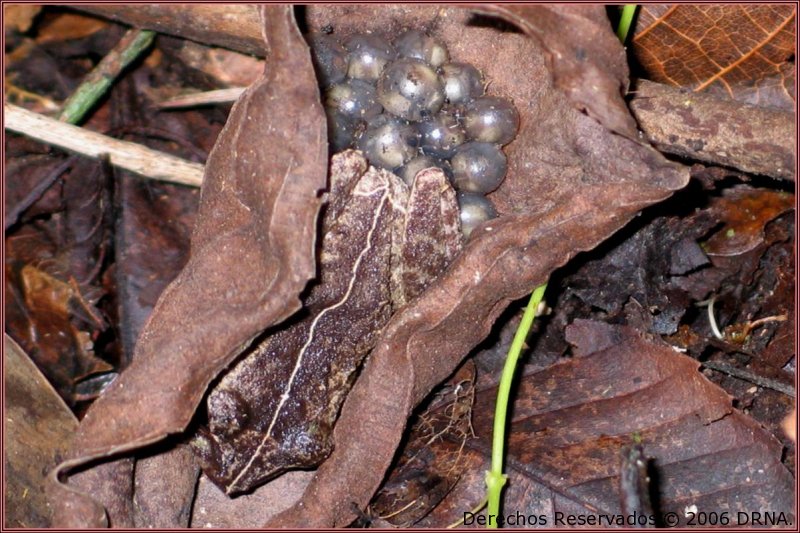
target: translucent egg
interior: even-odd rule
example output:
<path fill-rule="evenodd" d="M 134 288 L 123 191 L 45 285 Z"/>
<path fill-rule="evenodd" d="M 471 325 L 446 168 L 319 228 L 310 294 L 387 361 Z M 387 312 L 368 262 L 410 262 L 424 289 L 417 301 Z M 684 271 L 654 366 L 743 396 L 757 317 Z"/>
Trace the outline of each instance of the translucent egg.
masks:
<path fill-rule="evenodd" d="M 405 119 L 416 121 L 439 111 L 444 103 L 444 93 L 438 77 L 433 69 L 422 61 L 411 59 L 401 59 L 388 65 L 380 77 L 377 87 L 378 100 L 388 112 Z"/>
<path fill-rule="evenodd" d="M 415 176 L 419 171 L 429 168 L 441 168 L 448 179 L 452 179 L 452 170 L 448 161 L 426 155 L 422 155 L 414 158 L 398 169 L 395 173 L 410 187 L 412 184 Z"/>
<path fill-rule="evenodd" d="M 382 71 L 388 62 L 394 60 L 397 56 L 396 50 L 385 39 L 372 34 L 355 34 L 345 42 L 345 47 L 349 53 L 349 60 L 347 73 L 350 78 L 374 81 L 378 79 Z"/>
<path fill-rule="evenodd" d="M 457 193 L 457 199 L 460 210 L 461 229 L 464 237 L 468 237 L 477 226 L 482 223 L 493 218 L 497 217 L 497 213 L 490 201 L 481 194 L 472 192 L 466 192 L 462 191 Z"/>
<path fill-rule="evenodd" d="M 343 115 L 355 119 L 370 119 L 379 115 L 382 111 L 382 107 L 377 100 L 375 87 L 370 83 L 360 80 L 348 80 L 348 81 L 334 85 L 325 92 L 325 106 L 334 109 Z"/>
<path fill-rule="evenodd" d="M 449 60 L 449 54 L 445 46 L 437 40 L 421 31 L 415 30 L 409 30 L 400 36 L 395 42 L 395 46 L 399 57 L 411 58 L 425 62 L 435 68 L 437 68 Z"/>
<path fill-rule="evenodd" d="M 498 145 L 481 142 L 468 142 L 457 147 L 455 153 L 451 159 L 451 164 L 453 171 L 453 183 L 455 188 L 462 191 L 485 193 L 495 190 L 502 182 L 505 176 L 507 168 L 507 159 Z"/>
<path fill-rule="evenodd" d="M 449 157 L 453 155 L 456 147 L 464 143 L 466 139 L 465 131 L 455 116 L 455 109 L 443 109 L 441 112 L 417 124 L 417 128 L 420 134 L 420 147 L 423 153 L 439 157 Z"/>
<path fill-rule="evenodd" d="M 474 98 L 481 97 L 484 93 L 484 85 L 481 73 L 474 67 L 466 63 L 448 63 L 441 66 L 439 74 L 447 102 L 454 104 L 464 103 Z"/>
<path fill-rule="evenodd" d="M 512 141 L 516 135 L 519 125 L 519 115 L 513 104 L 508 100 L 496 97 L 481 97 L 466 104 L 463 119 L 464 124 L 468 137 L 473 140 L 504 145 Z"/>
<path fill-rule="evenodd" d="M 413 158 L 417 153 L 417 135 L 413 127 L 405 121 L 395 118 L 390 118 L 382 115 L 369 124 L 366 130 L 357 140 L 357 147 L 363 152 L 372 165 L 391 170 L 401 166 Z"/>
<path fill-rule="evenodd" d="M 312 54 L 312 58 L 317 76 L 321 86 L 326 87 L 340 82 L 344 80 L 346 76 L 348 67 L 348 57 L 347 52 L 341 44 L 332 36 L 320 33 L 311 33 L 307 37 Z"/>
<path fill-rule="evenodd" d="M 337 153 L 348 148 L 352 147 L 353 143 L 358 127 L 359 121 L 355 121 L 350 117 L 346 116 L 334 109 L 326 107 L 325 109 L 326 113 L 328 130 L 328 142 L 331 153 Z"/>

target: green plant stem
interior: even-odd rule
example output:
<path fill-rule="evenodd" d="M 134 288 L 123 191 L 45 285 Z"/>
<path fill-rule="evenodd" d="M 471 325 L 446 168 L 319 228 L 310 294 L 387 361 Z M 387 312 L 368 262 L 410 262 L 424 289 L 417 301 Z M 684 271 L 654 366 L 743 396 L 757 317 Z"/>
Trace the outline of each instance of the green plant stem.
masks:
<path fill-rule="evenodd" d="M 114 81 L 126 67 L 151 45 L 154 39 L 155 33 L 151 31 L 134 29 L 127 32 L 113 50 L 107 54 L 87 76 L 73 94 L 66 101 L 59 116 L 59 120 L 70 124 L 79 124 L 87 114 L 106 93 Z"/>
<path fill-rule="evenodd" d="M 635 4 L 623 5 L 621 16 L 617 29 L 617 35 L 624 46 L 627 39 L 633 19 L 637 9 L 638 5 Z"/>
<path fill-rule="evenodd" d="M 511 387 L 515 373 L 517 362 L 524 346 L 529 331 L 534 321 L 536 311 L 543 297 L 546 287 L 546 283 L 535 289 L 532 294 L 509 350 L 498 388 L 498 394 L 496 402 L 493 432 L 491 470 L 487 472 L 485 480 L 487 487 L 488 508 L 487 512 L 489 516 L 487 523 L 487 528 L 496 528 L 500 505 L 500 497 L 507 478 L 503 471 L 503 466 L 506 420 Z"/>

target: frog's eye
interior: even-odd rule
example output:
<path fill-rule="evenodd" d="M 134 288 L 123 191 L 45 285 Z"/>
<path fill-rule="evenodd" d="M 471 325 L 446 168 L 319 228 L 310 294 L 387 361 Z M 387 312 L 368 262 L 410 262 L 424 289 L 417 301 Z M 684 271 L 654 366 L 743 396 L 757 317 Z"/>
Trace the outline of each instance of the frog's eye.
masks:
<path fill-rule="evenodd" d="M 367 120 L 377 116 L 382 112 L 382 106 L 377 102 L 375 86 L 362 80 L 348 80 L 348 81 L 334 85 L 325 92 L 325 106 L 335 110 L 339 113 L 351 119 L 363 119 Z"/>
<path fill-rule="evenodd" d="M 457 199 L 460 211 L 461 228 L 464 236 L 468 237 L 475 228 L 484 221 L 497 217 L 497 213 L 489 200 L 479 193 L 461 191 L 457 193 Z"/>
<path fill-rule="evenodd" d="M 487 193 L 493 191 L 502 183 L 507 167 L 507 160 L 501 149 L 497 145 L 481 142 L 468 142 L 458 147 L 451 161 L 454 178 L 454 187 L 459 190 L 481 193 Z"/>
<path fill-rule="evenodd" d="M 519 114 L 511 102 L 503 98 L 491 97 L 482 97 L 469 102 L 466 106 L 463 117 L 465 128 L 470 139 L 504 145 L 513 140 L 519 127 Z"/>
<path fill-rule="evenodd" d="M 418 30 L 409 30 L 400 36 L 395 42 L 395 47 L 400 57 L 415 59 L 426 62 L 432 67 L 437 68 L 449 60 L 449 55 L 446 48 L 442 43 L 430 36 Z"/>
<path fill-rule="evenodd" d="M 484 93 L 484 86 L 481 73 L 474 66 L 464 63 L 446 63 L 440 69 L 440 79 L 443 86 L 446 98 L 448 102 L 453 104 L 464 103 L 473 98 L 481 97 Z"/>
<path fill-rule="evenodd" d="M 392 170 L 403 165 L 416 155 L 418 142 L 416 133 L 410 124 L 405 121 L 396 118 L 392 118 L 382 115 L 373 121 L 357 142 L 358 148 L 363 151 L 366 156 L 373 165 Z"/>
<path fill-rule="evenodd" d="M 452 181 L 452 170 L 450 164 L 447 160 L 441 159 L 426 155 L 422 155 L 414 158 L 397 170 L 397 174 L 409 187 L 412 186 L 414 178 L 419 171 L 429 168 L 440 168 L 448 179 Z"/>
<path fill-rule="evenodd" d="M 338 83 L 344 80 L 346 76 L 348 67 L 348 56 L 346 51 L 342 45 L 332 36 L 319 33 L 313 33 L 308 36 L 308 40 L 312 54 L 312 58 L 317 75 L 321 85 L 324 87 Z"/>
<path fill-rule="evenodd" d="M 393 46 L 382 38 L 372 34 L 355 34 L 345 42 L 345 47 L 349 53 L 348 76 L 352 78 L 373 81 L 378 79 L 382 71 L 388 62 L 396 58 L 397 54 Z"/>
<path fill-rule="evenodd" d="M 377 89 L 379 101 L 388 112 L 404 119 L 416 121 L 439 111 L 444 103 L 444 93 L 440 82 L 433 68 L 421 61 L 413 59 L 400 59 L 386 67 L 378 81 Z"/>
<path fill-rule="evenodd" d="M 456 147 L 464 143 L 466 139 L 465 131 L 456 118 L 454 108 L 445 108 L 438 114 L 419 123 L 417 127 L 420 134 L 420 147 L 425 154 L 441 157 L 449 157 L 453 155 Z"/>
<path fill-rule="evenodd" d="M 250 418 L 250 411 L 247 403 L 236 390 L 220 388 L 213 391 L 208 398 L 209 428 L 212 433 L 221 434 L 232 436 L 240 432 L 248 425 Z"/>

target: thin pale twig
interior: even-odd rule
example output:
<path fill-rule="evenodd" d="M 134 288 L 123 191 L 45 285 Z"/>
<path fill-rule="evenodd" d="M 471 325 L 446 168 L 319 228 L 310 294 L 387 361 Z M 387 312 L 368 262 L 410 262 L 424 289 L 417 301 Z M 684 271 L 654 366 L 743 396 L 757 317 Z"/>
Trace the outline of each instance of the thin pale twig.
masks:
<path fill-rule="evenodd" d="M 148 178 L 198 187 L 202 182 L 204 166 L 133 143 L 119 140 L 34 113 L 23 108 L 9 104 L 4 104 L 5 128 L 27 136 L 44 143 L 53 145 L 81 155 L 97 158 L 107 154 L 111 164 Z"/>

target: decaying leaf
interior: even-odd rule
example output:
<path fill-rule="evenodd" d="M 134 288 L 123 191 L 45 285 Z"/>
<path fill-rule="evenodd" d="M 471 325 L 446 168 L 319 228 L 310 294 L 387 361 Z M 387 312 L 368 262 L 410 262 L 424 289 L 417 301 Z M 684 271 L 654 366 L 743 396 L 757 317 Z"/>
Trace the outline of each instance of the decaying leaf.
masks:
<path fill-rule="evenodd" d="M 631 328 L 581 320 L 566 328 L 569 341 L 575 345 L 575 357 L 522 377 L 517 393 L 508 446 L 509 483 L 504 495 L 506 508 L 520 512 L 529 521 L 516 526 L 564 527 L 566 516 L 622 514 L 619 482 L 622 449 L 639 440 L 650 463 L 651 482 L 657 485 L 661 521 L 666 513 L 676 513 L 681 525 L 687 524 L 686 507 L 696 506 L 698 510 L 727 510 L 730 516 L 755 509 L 785 513 L 786 519 L 793 522 L 792 476 L 780 462 L 781 445 L 752 419 L 731 408 L 729 395 L 698 373 L 698 362 L 659 342 L 650 341 Z M 480 502 L 485 490 L 483 475 L 489 467 L 495 388 L 477 392 L 472 421 L 478 436 L 463 447 L 463 476 L 450 494 L 419 526 L 442 527 L 461 519 L 472 503 Z M 458 441 L 434 443 L 431 451 L 439 457 L 461 446 Z M 562 523 L 556 521 L 560 512 Z"/>
<path fill-rule="evenodd" d="M 202 475 L 199 481 L 195 500 L 191 515 L 191 527 L 198 528 L 256 529 L 278 513 L 288 508 L 300 498 L 312 475 L 311 471 L 298 470 L 289 472 L 269 483 L 258 487 L 255 491 L 231 498 L 206 477 Z"/>
<path fill-rule="evenodd" d="M 53 478 L 84 462 L 145 445 L 185 428 L 211 380 L 258 332 L 292 314 L 300 306 L 297 296 L 313 273 L 315 222 L 320 203 L 318 192 L 324 187 L 327 163 L 326 133 L 323 113 L 307 47 L 295 25 L 291 9 L 286 6 L 264 7 L 264 31 L 271 53 L 264 77 L 247 90 L 235 107 L 208 161 L 197 222 L 192 238 L 192 255 L 183 271 L 163 293 L 138 342 L 133 362 L 124 375 L 89 410 L 73 443 L 69 457 L 53 474 Z M 104 523 L 101 506 L 87 498 L 54 481 L 51 497 L 59 525 L 99 526 Z"/>
<path fill-rule="evenodd" d="M 467 441 L 475 436 L 472 421 L 472 409 L 476 392 L 476 364 L 468 359 L 439 389 L 427 405 L 424 411 L 415 417 L 408 431 L 409 436 L 398 461 L 368 509 L 367 517 L 378 527 L 412 527 L 434 509 L 457 483 L 463 472 L 465 458 L 462 453 Z M 444 441 L 455 446 L 430 446 Z"/>
<path fill-rule="evenodd" d="M 636 96 L 630 103 L 632 111 L 649 141 L 660 150 L 690 160 L 697 160 L 716 165 L 722 165 L 750 173 L 790 180 L 795 180 L 796 137 L 795 133 L 796 116 L 793 111 L 742 104 L 722 95 L 703 93 L 690 95 L 683 89 L 639 79 L 635 88 Z"/>
<path fill-rule="evenodd" d="M 753 249 L 764 241 L 764 229 L 767 223 L 795 207 L 795 196 L 787 192 L 758 189 L 745 186 L 725 190 L 723 196 L 713 200 L 711 208 L 724 222 L 724 226 L 712 235 L 704 244 L 705 251 L 711 256 L 737 256 Z"/>
<path fill-rule="evenodd" d="M 112 367 L 93 353 L 90 334 L 71 322 L 83 300 L 77 286 L 65 282 L 31 264 L 21 266 L 15 261 L 6 265 L 6 293 L 9 298 L 7 327 L 10 334 L 17 338 L 62 397 L 70 404 L 75 404 L 77 384 L 93 375 L 110 371 Z"/>
<path fill-rule="evenodd" d="M 78 422 L 67 406 L 25 353 L 9 336 L 4 335 L 4 395 L 5 405 L 3 422 L 5 527 L 29 527 L 43 528 L 52 526 L 51 510 L 45 496 L 44 487 L 46 471 L 57 463 L 59 455 L 65 451 L 66 443 L 77 428 Z"/>
<path fill-rule="evenodd" d="M 690 88 L 696 91 L 708 91 L 727 95 L 739 101 L 791 110 L 794 104 L 795 70 L 794 66 L 796 6 L 788 4 L 712 5 L 685 5 L 649 4 L 641 8 L 631 46 L 634 54 L 652 80 Z"/>
<path fill-rule="evenodd" d="M 691 274 L 709 264 L 709 260 L 697 242 L 716 224 L 716 220 L 707 214 L 700 214 L 687 223 L 679 217 L 658 218 L 640 229 L 600 258 L 587 262 L 571 279 L 565 294 L 574 294 L 586 305 L 602 310 L 610 317 L 622 317 L 627 304 L 633 300 L 641 312 L 642 329 L 653 333 L 666 335 L 675 333 L 683 317 L 692 304 L 692 296 L 698 299 L 705 297 L 712 288 L 707 286 L 697 287 L 691 286 Z M 688 289 L 693 289 L 700 294 L 691 295 Z"/>

